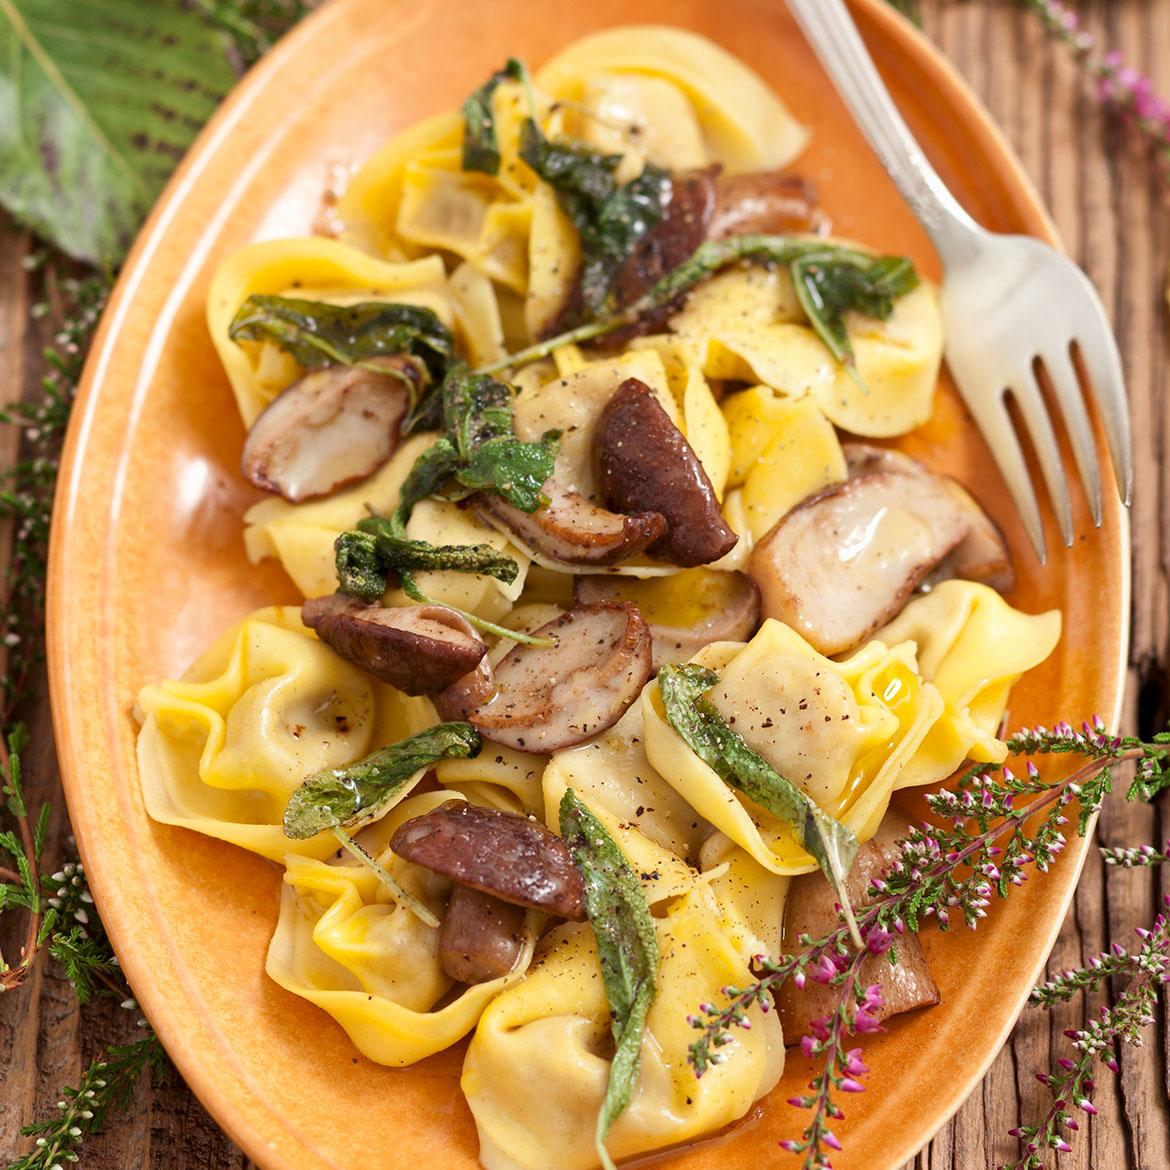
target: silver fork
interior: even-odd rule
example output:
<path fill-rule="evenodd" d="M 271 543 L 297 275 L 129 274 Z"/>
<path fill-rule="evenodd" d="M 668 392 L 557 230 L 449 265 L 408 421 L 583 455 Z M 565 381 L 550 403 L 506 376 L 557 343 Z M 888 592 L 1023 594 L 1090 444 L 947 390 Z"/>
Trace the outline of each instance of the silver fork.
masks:
<path fill-rule="evenodd" d="M 1036 374 L 1042 367 L 1064 422 L 1093 519 L 1099 527 L 1102 515 L 1102 490 L 1093 432 L 1073 357 L 1074 349 L 1080 352 L 1090 393 L 1105 427 L 1118 490 L 1125 504 L 1130 503 L 1133 475 L 1129 418 L 1120 355 L 1100 299 L 1087 277 L 1072 261 L 1036 238 L 995 234 L 980 227 L 955 200 L 916 143 L 879 76 L 842 0 L 788 0 L 788 5 L 866 137 L 935 246 L 945 268 L 941 296 L 947 360 L 958 389 L 995 457 L 1041 563 L 1046 560 L 1046 545 L 1039 504 L 1007 403 L 1013 399 L 1037 458 L 1065 545 L 1073 544 L 1073 521 L 1067 482 L 1054 429 Z"/>

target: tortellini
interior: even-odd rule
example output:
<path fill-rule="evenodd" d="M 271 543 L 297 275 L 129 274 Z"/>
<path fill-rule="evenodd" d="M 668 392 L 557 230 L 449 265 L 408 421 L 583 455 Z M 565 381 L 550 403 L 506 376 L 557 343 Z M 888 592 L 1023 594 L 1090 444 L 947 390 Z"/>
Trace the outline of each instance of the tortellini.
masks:
<path fill-rule="evenodd" d="M 440 967 L 437 928 L 425 924 L 409 907 L 397 904 L 387 886 L 368 868 L 351 861 L 329 863 L 292 852 L 287 856 L 279 921 L 268 952 L 266 971 L 282 987 L 324 1009 L 343 1027 L 358 1050 L 374 1062 L 394 1066 L 410 1065 L 455 1043 L 474 1027 L 486 1005 L 507 986 L 521 977 L 533 953 L 532 931 L 514 970 L 501 978 L 463 988 L 448 999 L 453 983 Z M 406 863 L 366 840 L 366 845 L 402 886 L 436 915 L 441 915 L 452 883 L 426 869 Z M 385 842 L 400 823 L 429 811 L 450 797 L 448 793 L 430 793 L 408 798 L 377 826 L 377 837 Z"/>
<path fill-rule="evenodd" d="M 722 272 L 694 289 L 684 307 L 670 321 L 670 329 L 687 345 L 708 378 L 760 383 L 789 398 L 811 396 L 822 413 L 835 425 L 860 436 L 883 437 L 905 433 L 929 419 L 932 411 L 944 343 L 937 290 L 926 281 L 895 302 L 891 316 L 885 321 L 852 312 L 845 319 L 863 388 L 831 354 L 808 324 L 786 271 L 752 267 Z"/>
<path fill-rule="evenodd" d="M 789 511 L 807 497 L 846 479 L 846 462 L 834 428 L 811 397 L 794 399 L 777 396 L 766 386 L 757 386 L 732 395 L 721 404 L 730 435 L 731 455 L 729 482 L 742 490 L 742 502 L 753 539 L 763 538 Z"/>
<path fill-rule="evenodd" d="M 182 679 L 144 687 L 137 701 L 143 724 L 138 739 L 139 770 L 147 812 L 157 821 L 190 828 L 280 861 L 291 844 L 281 828 L 284 810 L 290 795 L 311 772 L 344 766 L 435 721 L 428 701 L 409 698 L 340 658 L 302 626 L 297 608 L 273 607 L 254 612 L 222 636 Z M 337 848 L 332 835 L 324 834 L 301 845 L 307 857 L 323 857 Z"/>
<path fill-rule="evenodd" d="M 597 1162 L 592 1136 L 609 1075 L 610 1023 L 593 934 L 588 925 L 564 924 L 547 935 L 525 980 L 501 994 L 485 1011 L 467 1052 L 461 1084 L 479 1129 L 481 1163 L 488 1170 L 590 1170 Z M 783 1069 L 784 1051 L 777 1014 L 750 1010 L 751 1030 L 736 1029 L 721 1053 L 725 1058 L 698 1079 L 685 1057 L 695 1034 L 686 1019 L 698 1003 L 716 996 L 721 986 L 745 984 L 750 978 L 747 961 L 725 929 L 715 893 L 702 881 L 655 920 L 661 953 L 657 993 L 642 1042 L 639 1077 L 628 1108 L 615 1122 L 605 1145 L 615 1160 L 650 1151 L 711 1132 L 739 1118 L 775 1085 Z"/>
<path fill-rule="evenodd" d="M 963 641 L 964 617 L 951 624 L 952 636 L 945 644 L 953 659 L 935 645 L 928 673 L 920 671 L 911 628 L 888 627 L 883 635 L 896 644 L 874 640 L 838 662 L 819 654 L 795 630 L 768 619 L 749 644 L 711 644 L 694 660 L 720 673 L 710 699 L 725 720 L 771 764 L 865 842 L 877 831 L 894 789 L 943 781 L 968 754 L 977 759 L 1002 759 L 1003 747 L 986 724 L 992 714 L 998 723 L 1012 681 L 1051 652 L 1060 619 L 1055 614 L 1033 618 L 1015 611 L 988 589 L 997 604 L 954 609 L 980 621 L 971 631 L 981 641 Z M 692 807 L 721 832 L 705 843 L 701 857 L 706 867 L 720 857 L 728 838 L 774 874 L 809 872 L 815 865 L 786 822 L 740 796 L 695 755 L 667 722 L 656 681 L 644 690 L 645 748 L 650 762 Z M 996 669 L 993 681 L 978 677 L 979 654 Z M 963 704 L 987 696 L 975 720 Z M 954 606 L 953 590 L 936 605 Z M 926 677 L 943 680 L 946 692 Z M 986 589 L 958 582 L 959 588 Z"/>
<path fill-rule="evenodd" d="M 929 732 L 915 756 L 894 785 L 898 788 L 928 783 L 951 772 L 967 758 L 979 762 L 1000 763 L 1007 757 L 1007 746 L 997 738 L 1011 688 L 1022 675 L 1049 657 L 1060 638 L 1062 621 L 1058 610 L 1032 616 L 1013 609 L 995 590 L 975 582 L 951 580 L 912 601 L 898 617 L 874 635 L 888 642 L 911 641 L 916 647 L 920 673 L 946 700 L 946 713 Z"/>
<path fill-rule="evenodd" d="M 401 486 L 419 456 L 433 443 L 435 435 L 419 434 L 404 440 L 390 460 L 369 479 L 322 499 L 293 504 L 276 497 L 256 503 L 246 514 L 245 546 L 253 563 L 269 556 L 277 557 L 304 597 L 319 597 L 337 589 L 334 543 L 342 532 L 351 529 L 372 510 L 387 515 L 398 504 Z M 421 590 L 436 601 L 476 613 L 489 620 L 497 620 L 506 614 L 522 591 L 529 559 L 501 533 L 476 519 L 475 515 L 447 501 L 427 499 L 417 505 L 407 527 L 408 536 L 436 544 L 488 544 L 516 561 L 520 570 L 511 584 L 480 574 L 421 572 L 415 576 Z M 388 604 L 407 604 L 409 600 L 401 590 L 390 590 L 386 599 Z"/>
<path fill-rule="evenodd" d="M 208 297 L 207 317 L 210 334 L 229 378 L 244 424 L 250 427 L 262 410 L 303 372 L 291 356 L 268 342 L 235 342 L 228 337 L 229 324 L 247 297 L 258 294 L 288 296 L 341 304 L 359 301 L 381 301 L 413 304 L 432 310 L 447 327 L 454 323 L 442 259 L 437 254 L 406 263 L 386 263 L 335 240 L 311 237 L 263 242 L 247 246 L 231 254 L 214 275 Z"/>
<path fill-rule="evenodd" d="M 543 775 L 545 821 L 555 830 L 559 822 L 558 808 L 566 790 L 571 788 L 604 824 L 642 880 L 648 901 L 652 904 L 685 892 L 694 884 L 695 874 L 686 859 L 698 859 L 700 844 L 710 829 L 651 766 L 644 750 L 644 731 L 640 705 L 634 704 L 614 727 L 582 745 L 555 753 Z"/>

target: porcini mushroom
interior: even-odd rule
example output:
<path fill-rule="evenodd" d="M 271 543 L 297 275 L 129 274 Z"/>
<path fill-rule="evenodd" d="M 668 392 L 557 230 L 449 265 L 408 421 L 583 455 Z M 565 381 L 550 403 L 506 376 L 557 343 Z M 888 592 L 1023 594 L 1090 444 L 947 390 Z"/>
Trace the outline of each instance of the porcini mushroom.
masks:
<path fill-rule="evenodd" d="M 449 877 L 460 884 L 490 894 L 506 902 L 577 921 L 586 919 L 583 882 L 564 841 L 537 821 L 520 814 L 472 805 L 456 799 L 400 825 L 391 837 L 390 848 L 398 857 Z"/>
<path fill-rule="evenodd" d="M 553 639 L 552 647 L 517 645 L 495 667 L 495 696 L 466 716 L 485 738 L 524 751 L 546 753 L 572 746 L 614 725 L 636 699 L 651 674 L 652 650 L 649 628 L 635 605 L 624 603 L 580 605 L 534 631 L 537 637 Z"/>
<path fill-rule="evenodd" d="M 453 888 L 438 936 L 438 958 L 443 971 L 453 979 L 464 984 L 476 984 L 502 977 L 513 970 L 524 948 L 526 914 L 522 907 L 508 903 L 490 894 L 456 883 Z"/>
<path fill-rule="evenodd" d="M 759 593 L 754 583 L 743 573 L 696 568 L 673 576 L 643 580 L 605 575 L 585 575 L 574 578 L 574 599 L 581 604 L 628 601 L 637 604 L 648 624 L 652 640 L 652 669 L 656 671 L 666 664 L 686 662 L 705 646 L 716 641 L 747 641 L 758 627 L 760 618 Z"/>
<path fill-rule="evenodd" d="M 416 363 L 405 355 L 372 359 L 386 373 L 358 367 L 334 366 L 312 371 L 283 391 L 255 420 L 246 439 L 241 460 L 242 475 L 256 486 L 295 503 L 329 494 L 350 483 L 370 476 L 392 456 L 399 443 L 399 428 L 411 404 L 411 386 L 419 377 Z"/>
<path fill-rule="evenodd" d="M 864 985 L 879 985 L 884 1005 L 873 1013 L 878 1020 L 939 1003 L 940 996 L 917 935 L 908 931 L 896 939 L 897 964 L 891 964 L 887 954 L 871 955 L 861 966 L 860 977 Z M 812 873 L 795 878 L 790 885 L 785 914 L 784 931 L 788 950 L 799 946 L 798 939 L 803 933 L 819 939 L 840 926 L 834 890 L 820 873 Z M 900 855 L 895 842 L 906 833 L 906 825 L 888 817 L 873 839 L 861 846 L 846 882 L 848 895 L 855 908 L 872 899 L 871 882 L 886 873 Z M 786 980 L 777 998 L 781 1021 L 788 1042 L 793 1043 L 808 1032 L 811 1021 L 831 1013 L 838 997 L 838 989 L 809 980 L 800 991 Z"/>
<path fill-rule="evenodd" d="M 665 533 L 648 547 L 650 553 L 682 567 L 691 567 L 716 561 L 734 547 L 739 537 L 724 519 L 715 490 L 695 452 L 667 414 L 649 386 L 637 378 L 627 378 L 603 408 L 595 430 L 598 487 L 607 506 L 624 514 L 660 514 L 665 520 Z"/>
<path fill-rule="evenodd" d="M 367 604 L 340 593 L 306 601 L 302 607 L 302 619 L 331 649 L 373 675 L 412 696 L 441 692 L 473 672 L 486 653 L 486 645 L 462 615 L 440 605 L 388 607 Z"/>
<path fill-rule="evenodd" d="M 761 590 L 763 616 L 778 619 L 800 632 L 819 652 L 832 655 L 853 648 L 899 612 L 911 594 L 924 581 L 954 574 L 1003 583 L 1010 581 L 1007 551 L 993 524 L 960 485 L 897 453 L 858 445 L 851 447 L 851 478 L 806 500 L 782 518 L 754 549 L 747 570 Z"/>

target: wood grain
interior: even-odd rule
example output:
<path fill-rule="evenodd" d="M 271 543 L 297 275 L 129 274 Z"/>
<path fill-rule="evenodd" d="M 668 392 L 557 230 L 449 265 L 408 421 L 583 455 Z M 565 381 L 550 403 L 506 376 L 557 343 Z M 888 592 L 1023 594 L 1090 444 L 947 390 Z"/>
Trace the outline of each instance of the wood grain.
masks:
<path fill-rule="evenodd" d="M 1133 414 L 1136 463 L 1133 630 L 1125 727 L 1149 733 L 1170 716 L 1166 688 L 1170 646 L 1170 489 L 1164 454 L 1170 428 L 1170 331 L 1164 289 L 1170 257 L 1170 183 L 1161 180 L 1146 145 L 1098 107 L 1067 53 L 1047 40 L 1035 18 L 1007 0 L 922 0 L 924 30 L 954 62 L 999 121 L 1045 198 L 1068 248 L 1093 277 L 1117 329 L 1127 369 Z M 23 990 L 0 1001 L 0 1165 L 24 1149 L 18 1125 L 52 1110 L 59 1092 L 105 1044 L 133 1038 L 134 1015 L 107 1003 L 78 1010 L 71 990 L 42 965 Z M 1017 1152 L 1006 1130 L 1042 1110 L 1045 1096 L 1031 1074 L 1050 1065 L 1064 1050 L 1063 1029 L 1081 1025 L 1098 1003 L 1070 1005 L 1050 1017 L 1028 1009 L 980 1088 L 906 1170 L 993 1170 Z M 1150 1170 L 1170 1166 L 1170 1024 L 1162 1017 L 1145 1050 L 1123 1053 L 1120 1077 L 1102 1076 L 1095 1097 L 1101 1116 L 1082 1125 L 1082 1139 L 1060 1164 L 1067 1169 Z M 133 1107 L 87 1144 L 83 1162 L 91 1170 L 241 1170 L 250 1166 L 176 1078 L 161 1085 L 140 1084 Z M 1151 919 L 1168 880 L 1160 873 L 1109 873 L 1094 855 L 1087 864 L 1072 911 L 1051 959 L 1052 970 L 1066 967 Z M 47 326 L 29 319 L 34 283 L 22 265 L 29 243 L 0 220 L 0 402 L 37 395 Z M 1154 79 L 1159 91 L 1170 96 L 1170 0 L 1106 0 L 1081 7 L 1088 28 Z M 69 854 L 68 829 L 62 818 L 45 701 L 28 711 L 37 747 L 29 761 L 30 795 L 58 803 L 48 865 Z M 1098 832 L 1102 843 L 1159 842 L 1170 836 L 1170 804 L 1151 809 L 1114 802 L 1104 811 Z M 0 466 L 9 466 L 16 453 L 17 435 L 0 429 Z M 8 555 L 12 533 L 0 528 L 0 569 Z M 0 947 L 10 955 L 18 937 L 1 934 Z M 762 1151 L 762 1163 L 785 1167 L 789 1160 L 777 1151 L 774 1163 Z"/>

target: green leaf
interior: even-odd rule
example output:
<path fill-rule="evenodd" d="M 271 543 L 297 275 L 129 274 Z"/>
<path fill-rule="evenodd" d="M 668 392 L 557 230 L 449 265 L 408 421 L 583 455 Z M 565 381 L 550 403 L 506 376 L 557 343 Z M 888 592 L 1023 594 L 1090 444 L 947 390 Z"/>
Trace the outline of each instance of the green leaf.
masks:
<path fill-rule="evenodd" d="M 371 360 L 391 355 L 411 355 L 417 358 L 421 382 L 441 381 L 454 355 L 454 337 L 431 310 L 408 304 L 371 302 L 343 305 L 277 296 L 252 295 L 243 303 L 228 328 L 231 340 L 265 340 L 273 342 L 307 368 L 317 368 L 336 364 L 366 368 L 382 373 L 392 372 Z"/>
<path fill-rule="evenodd" d="M 503 69 L 495 73 L 466 99 L 463 105 L 464 131 L 462 145 L 462 169 L 495 175 L 499 172 L 500 156 L 491 100 L 498 85 L 507 80 L 520 80 L 527 75 L 523 64 L 511 57 Z"/>
<path fill-rule="evenodd" d="M 236 79 L 227 59 L 227 41 L 198 12 L 176 0 L 83 0 L 0 0 L 0 202 L 24 223 L 74 257 L 100 264 L 117 264 L 186 148 Z"/>
<path fill-rule="evenodd" d="M 306 839 L 323 831 L 341 827 L 352 830 L 379 818 L 404 795 L 414 774 L 443 759 L 470 758 L 477 756 L 483 743 L 472 725 L 462 722 L 451 722 L 437 725 L 377 751 L 345 768 L 324 770 L 310 775 L 290 797 L 283 819 L 285 835 L 295 839 Z"/>
<path fill-rule="evenodd" d="M 559 807 L 560 830 L 584 882 L 586 911 L 597 942 L 603 982 L 611 1012 L 611 1024 L 615 1045 L 605 1097 L 598 1117 L 595 1137 L 598 1154 L 607 1170 L 614 1165 L 603 1144 L 613 1123 L 627 1108 L 638 1077 L 640 1046 L 650 1008 L 656 995 L 659 952 L 656 932 L 642 885 L 612 836 L 570 788 L 566 790 Z"/>
<path fill-rule="evenodd" d="M 859 847 L 854 832 L 825 812 L 790 780 L 780 774 L 722 719 L 705 695 L 719 680 L 717 673 L 691 664 L 666 666 L 659 671 L 658 681 L 668 722 L 697 756 L 730 785 L 756 803 L 790 824 L 804 848 L 810 853 L 832 885 L 852 930 L 856 933 L 845 881 Z"/>
<path fill-rule="evenodd" d="M 548 431 L 538 443 L 526 442 L 512 436 L 493 439 L 476 448 L 455 475 L 456 482 L 471 491 L 492 491 L 523 511 L 531 513 L 550 501 L 542 487 L 553 473 L 560 431 Z"/>
<path fill-rule="evenodd" d="M 638 177 L 619 188 L 614 175 L 622 160 L 622 155 L 604 155 L 577 144 L 554 143 L 547 139 L 535 121 L 529 118 L 522 129 L 521 156 L 537 175 L 556 190 L 559 204 L 579 231 L 583 255 L 581 289 L 584 306 L 592 318 L 601 315 L 608 308 L 613 280 L 622 262 L 631 254 L 640 240 L 663 218 L 674 191 L 670 173 L 649 163 Z"/>
<path fill-rule="evenodd" d="M 377 601 L 385 591 L 392 573 L 402 579 L 410 573 L 423 571 L 452 571 L 487 575 L 508 584 L 514 581 L 519 571 L 518 563 L 489 544 L 439 546 L 399 536 L 394 530 L 392 522 L 379 516 L 360 520 L 357 530 L 342 533 L 335 542 L 335 560 L 341 591 L 369 602 Z"/>

